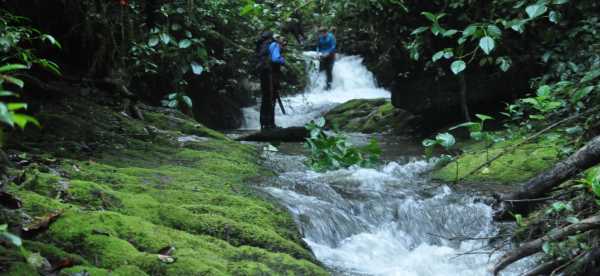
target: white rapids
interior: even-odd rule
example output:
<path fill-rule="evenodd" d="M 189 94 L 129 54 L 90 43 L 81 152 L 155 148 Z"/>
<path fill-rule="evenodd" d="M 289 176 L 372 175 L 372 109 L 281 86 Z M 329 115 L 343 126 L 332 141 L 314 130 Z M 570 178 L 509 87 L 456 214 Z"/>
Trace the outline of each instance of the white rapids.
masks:
<path fill-rule="evenodd" d="M 282 203 L 292 213 L 301 232 L 318 259 L 328 266 L 334 275 L 453 276 L 480 276 L 491 275 L 490 268 L 502 252 L 490 255 L 485 252 L 490 250 L 488 237 L 498 236 L 499 228 L 493 223 L 491 207 L 477 200 L 472 195 L 455 193 L 447 186 L 436 187 L 429 184 L 425 175 L 432 167 L 432 163 L 416 160 L 401 164 L 393 162 L 376 169 L 352 168 L 323 173 L 318 173 L 308 170 L 301 162 L 301 158 L 288 156 L 278 153 L 268 153 L 270 162 L 277 162 L 281 168 L 283 162 L 289 163 L 272 186 L 264 190 Z M 531 266 L 531 258 L 510 266 L 502 275 L 521 275 Z"/>
<path fill-rule="evenodd" d="M 500 231 L 499 226 L 492 221 L 492 209 L 476 196 L 452 191 L 448 186 L 434 186 L 427 176 L 434 163 L 407 156 L 400 156 L 377 168 L 368 169 L 355 167 L 322 173 L 311 171 L 304 163 L 305 157 L 273 151 L 264 151 L 264 157 L 268 165 L 278 172 L 278 176 L 261 185 L 262 189 L 276 199 L 291 212 L 300 231 L 318 259 L 328 267 L 333 275 L 436 276 L 482 276 L 491 275 L 490 268 L 502 252 L 489 255 L 483 251 L 489 251 L 490 237 L 496 236 Z M 311 82 L 304 93 L 283 99 L 289 112 L 284 116 L 277 107 L 276 124 L 283 127 L 301 126 L 341 103 L 354 99 L 390 98 L 390 92 L 377 87 L 375 78 L 362 63 L 362 58 L 355 56 L 340 56 L 334 66 L 334 79 L 331 91 L 324 91 L 325 76 L 317 71 L 315 66 L 307 66 Z M 258 107 L 244 109 L 246 120 L 245 130 L 259 128 Z M 530 267 L 532 259 L 525 259 L 507 268 L 503 275 L 520 275 Z M 315 53 L 305 53 L 310 64 L 310 57 Z M 394 148 L 383 148 L 390 151 Z"/>
<path fill-rule="evenodd" d="M 310 82 L 303 93 L 288 97 L 284 97 L 282 100 L 286 109 L 287 115 L 282 114 L 280 109 L 276 106 L 276 125 L 282 127 L 301 126 L 307 123 L 311 120 L 317 118 L 337 105 L 353 99 L 363 99 L 386 98 L 390 98 L 390 92 L 377 86 L 375 77 L 363 64 L 363 58 L 356 56 L 345 56 L 339 55 L 335 63 L 333 70 L 333 77 L 332 88 L 326 92 L 324 88 L 326 80 L 324 73 L 318 71 L 317 61 L 313 59 L 315 52 L 306 52 L 304 54 L 307 59 L 307 63 L 309 78 Z M 259 111 L 260 105 L 243 109 L 244 115 L 244 125 L 242 129 L 252 130 L 260 128 L 259 117 Z"/>

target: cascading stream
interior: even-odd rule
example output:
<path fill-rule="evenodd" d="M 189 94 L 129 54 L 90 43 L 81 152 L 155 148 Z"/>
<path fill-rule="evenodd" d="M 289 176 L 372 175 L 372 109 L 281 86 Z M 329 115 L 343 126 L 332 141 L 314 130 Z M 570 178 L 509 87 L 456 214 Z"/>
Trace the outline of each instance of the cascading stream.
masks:
<path fill-rule="evenodd" d="M 328 266 L 334 275 L 400 275 L 404 276 L 467 275 L 477 276 L 490 274 L 488 268 L 499 255 L 473 254 L 485 250 L 490 241 L 487 237 L 497 236 L 499 230 L 492 220 L 492 209 L 477 197 L 470 194 L 453 192 L 448 186 L 435 186 L 430 183 L 427 174 L 434 164 L 411 156 L 387 156 L 388 162 L 376 169 L 352 168 L 322 173 L 312 171 L 304 165 L 305 157 L 297 154 L 285 153 L 285 148 L 278 152 L 264 151 L 268 165 L 280 174 L 261 186 L 264 191 L 274 197 L 291 212 L 300 231 L 318 259 Z M 343 102 L 357 98 L 388 98 L 391 93 L 377 87 L 373 75 L 363 66 L 360 57 L 346 56 L 338 59 L 334 68 L 334 82 L 332 91 L 324 91 L 324 75 L 317 72 L 314 66 L 310 66 L 311 83 L 304 93 L 283 99 L 290 108 L 288 115 L 277 114 L 277 124 L 281 126 L 300 126 Z M 258 128 L 258 107 L 245 109 L 246 129 Z M 503 275 L 519 275 L 529 268 L 529 258 L 510 267 Z M 396 153 L 397 144 L 382 141 L 383 150 Z M 365 135 L 351 135 L 355 142 L 366 142 Z M 291 145 L 291 152 L 298 152 L 299 145 Z"/>
<path fill-rule="evenodd" d="M 353 99 L 363 99 L 386 98 L 390 97 L 389 91 L 377 87 L 375 79 L 373 75 L 362 63 L 362 58 L 355 56 L 339 56 L 333 69 L 333 81 L 331 90 L 325 91 L 325 78 L 324 74 L 318 71 L 318 63 L 314 58 L 316 52 L 305 52 L 307 68 L 310 82 L 303 93 L 283 98 L 282 100 L 286 107 L 287 115 L 282 114 L 280 108 L 276 106 L 276 125 L 283 127 L 301 126 L 313 119 L 317 118 L 337 105 Z M 241 129 L 259 129 L 259 105 L 254 107 L 244 108 L 244 125 Z"/>

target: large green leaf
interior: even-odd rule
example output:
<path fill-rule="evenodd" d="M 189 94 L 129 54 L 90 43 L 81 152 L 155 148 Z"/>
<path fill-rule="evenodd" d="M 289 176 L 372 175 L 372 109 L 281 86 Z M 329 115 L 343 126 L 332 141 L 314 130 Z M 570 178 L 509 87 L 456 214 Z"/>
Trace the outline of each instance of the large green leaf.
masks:
<path fill-rule="evenodd" d="M 179 40 L 178 46 L 183 49 L 188 48 L 191 46 L 192 42 L 192 41 L 188 39 L 184 39 L 180 41 Z"/>
<path fill-rule="evenodd" d="M 548 8 L 543 4 L 533 4 L 535 5 L 531 5 L 526 8 L 526 13 L 528 14 L 529 18 L 535 18 L 540 16 L 547 12 Z"/>
<path fill-rule="evenodd" d="M 197 75 L 201 75 L 203 73 L 204 69 L 204 67 L 203 66 L 196 62 L 193 62 L 190 64 L 192 69 L 193 73 Z"/>
<path fill-rule="evenodd" d="M 451 69 L 454 74 L 457 75 L 466 69 L 466 64 L 464 61 L 460 60 L 455 60 L 451 65 Z"/>
<path fill-rule="evenodd" d="M 21 64 L 7 64 L 0 67 L 0 73 L 4 73 L 11 72 L 17 70 L 19 70 L 28 69 L 29 67 L 25 65 Z"/>
<path fill-rule="evenodd" d="M 424 27 L 420 27 L 416 29 L 411 32 L 411 35 L 416 35 L 424 32 L 430 29 L 428 28 L 430 27 L 426 27 L 422 26 Z"/>
<path fill-rule="evenodd" d="M 488 55 L 492 52 L 495 47 L 495 44 L 494 39 L 489 36 L 484 36 L 486 37 L 481 38 L 479 43 L 479 47 Z"/>
<path fill-rule="evenodd" d="M 436 136 L 436 141 L 442 146 L 446 149 L 449 149 L 455 145 L 456 141 L 453 135 L 452 135 L 448 133 L 441 133 Z"/>
<path fill-rule="evenodd" d="M 430 12 L 426 12 L 427 11 L 420 13 L 426 17 L 426 18 L 432 22 L 437 22 L 437 16 Z"/>

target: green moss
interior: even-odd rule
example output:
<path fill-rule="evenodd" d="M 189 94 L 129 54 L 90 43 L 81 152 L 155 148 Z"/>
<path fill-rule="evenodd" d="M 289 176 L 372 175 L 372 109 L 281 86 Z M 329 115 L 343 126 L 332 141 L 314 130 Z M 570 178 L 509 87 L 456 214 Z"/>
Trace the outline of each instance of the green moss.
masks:
<path fill-rule="evenodd" d="M 39 275 L 37 271 L 27 263 L 25 262 L 17 262 L 11 264 L 10 267 L 6 273 L 2 274 L 2 275 L 13 276 L 26 276 Z"/>
<path fill-rule="evenodd" d="M 465 182 L 473 183 L 478 182 L 505 183 L 507 184 L 523 182 L 533 177 L 542 171 L 547 169 L 559 161 L 560 149 L 560 143 L 554 140 L 544 140 L 523 145 L 518 148 L 513 152 L 505 154 L 501 157 L 493 162 L 487 167 L 470 176 L 466 177 Z M 457 160 L 447 165 L 433 173 L 433 179 L 448 182 L 455 181 L 457 174 L 457 164 L 458 166 L 458 177 L 461 178 L 490 159 L 503 152 L 511 146 L 519 142 L 519 140 L 514 140 L 496 144 L 486 150 L 483 143 L 477 143 L 470 146 L 465 149 L 467 153 L 462 154 Z"/>
<path fill-rule="evenodd" d="M 98 268 L 90 266 L 75 266 L 73 267 L 62 269 L 59 275 L 62 276 L 67 276 L 78 275 L 76 274 L 87 272 L 89 275 L 94 276 L 109 276 L 111 275 L 109 271 L 105 269 Z"/>
<path fill-rule="evenodd" d="M 397 132 L 402 131 L 408 121 L 412 116 L 395 108 L 387 99 L 374 99 L 370 100 L 362 99 L 355 99 L 340 105 L 327 113 L 325 117 L 329 126 L 345 131 L 369 133 L 378 132 L 393 131 Z"/>
<path fill-rule="evenodd" d="M 245 179 L 263 174 L 266 170 L 258 164 L 256 148 L 227 139 L 221 134 L 208 129 L 174 111 L 162 112 L 155 110 L 145 112 L 146 121 L 133 120 L 108 109 L 92 104 L 78 107 L 94 109 L 94 113 L 83 110 L 80 117 L 69 123 L 68 138 L 100 145 L 94 155 L 61 160 L 49 170 L 33 167 L 26 183 L 20 186 L 10 185 L 9 190 L 23 200 L 25 212 L 32 216 L 43 216 L 56 211 L 64 212 L 49 230 L 30 243 L 31 249 L 54 261 L 64 258 L 75 260 L 76 267 L 63 270 L 62 274 L 86 270 L 94 275 L 252 275 L 256 273 L 306 275 L 325 274 L 303 242 L 289 214 L 284 210 L 256 194 L 255 190 L 245 184 Z M 158 252 L 168 246 L 174 247 L 175 263 L 165 263 L 158 258 Z M 185 134 L 207 137 L 190 142 L 179 142 L 177 138 Z M 66 120 L 76 114 L 70 114 L 60 118 Z M 61 156 L 75 156 L 74 151 Z M 77 135 L 78 130 L 90 133 Z M 92 115 L 100 112 L 97 119 Z"/>
<path fill-rule="evenodd" d="M 218 132 L 208 128 L 197 122 L 194 122 L 184 117 L 178 113 L 174 113 L 168 114 L 156 112 L 145 112 L 144 115 L 145 120 L 159 128 L 163 129 L 172 130 L 176 130 L 181 132 L 185 134 L 201 136 L 202 137 L 209 137 L 226 140 L 227 138 L 222 134 Z"/>

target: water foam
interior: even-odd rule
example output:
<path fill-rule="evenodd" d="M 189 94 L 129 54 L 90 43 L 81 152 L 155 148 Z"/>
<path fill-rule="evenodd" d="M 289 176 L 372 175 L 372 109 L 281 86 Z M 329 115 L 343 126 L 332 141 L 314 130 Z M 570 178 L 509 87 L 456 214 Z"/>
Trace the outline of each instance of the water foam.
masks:
<path fill-rule="evenodd" d="M 280 182 L 278 186 L 264 189 L 291 211 L 306 241 L 319 259 L 338 274 L 345 275 L 400 275 L 404 276 L 469 275 L 490 275 L 489 268 L 501 252 L 491 256 L 484 254 L 463 254 L 475 251 L 484 251 L 489 241 L 485 239 L 457 240 L 451 237 L 464 237 L 483 238 L 498 234 L 497 226 L 493 223 L 491 207 L 475 200 L 471 196 L 456 193 L 446 186 L 437 187 L 428 185 L 425 175 L 434 164 L 423 160 L 415 160 L 403 164 L 391 162 L 376 169 L 352 168 L 320 173 L 310 171 L 283 173 L 278 177 Z M 502 275 L 520 275 L 528 267 L 526 263 L 513 266 Z"/>
<path fill-rule="evenodd" d="M 390 92 L 377 86 L 376 80 L 374 76 L 363 64 L 363 59 L 357 56 L 339 56 L 333 68 L 333 78 L 332 89 L 325 91 L 325 74 L 318 71 L 317 66 L 318 62 L 313 59 L 315 52 L 307 52 L 305 54 L 307 61 L 307 68 L 310 82 L 303 93 L 281 99 L 286 107 L 287 115 L 282 114 L 281 110 L 277 106 L 276 111 L 276 124 L 281 127 L 302 126 L 311 120 L 320 116 L 336 106 L 347 101 L 354 99 L 365 99 L 386 98 L 390 98 Z M 243 109 L 244 117 L 244 124 L 243 129 L 257 129 L 260 127 L 259 120 L 259 111 L 260 105 Z"/>

